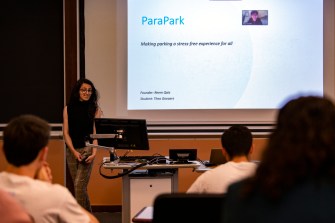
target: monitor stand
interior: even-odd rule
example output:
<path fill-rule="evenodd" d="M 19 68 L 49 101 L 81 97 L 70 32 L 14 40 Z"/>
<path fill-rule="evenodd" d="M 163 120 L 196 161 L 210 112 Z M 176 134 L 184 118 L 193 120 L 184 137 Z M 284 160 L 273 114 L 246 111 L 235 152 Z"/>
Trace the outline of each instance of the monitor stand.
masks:
<path fill-rule="evenodd" d="M 176 161 L 172 163 L 177 164 L 190 164 L 193 162 L 189 162 L 188 159 L 179 159 Z"/>

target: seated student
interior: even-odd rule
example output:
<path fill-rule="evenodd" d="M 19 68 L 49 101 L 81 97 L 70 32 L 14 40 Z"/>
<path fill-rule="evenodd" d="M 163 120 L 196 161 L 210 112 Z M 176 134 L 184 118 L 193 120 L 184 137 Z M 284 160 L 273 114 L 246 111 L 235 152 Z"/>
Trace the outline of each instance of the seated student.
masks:
<path fill-rule="evenodd" d="M 252 140 L 253 142 L 251 131 L 247 127 L 240 125 L 233 125 L 228 130 L 224 131 L 221 137 L 221 143 L 227 157 L 226 158 L 229 162 L 220 165 L 201 174 L 190 187 L 187 191 L 187 193 L 225 193 L 227 188 L 231 183 L 244 178 L 253 174 L 257 166 L 256 164 L 248 161 L 248 157 L 252 150 Z"/>
<path fill-rule="evenodd" d="M 260 163 L 253 177 L 231 185 L 227 191 L 223 215 L 225 223 L 256 222 L 270 223 L 323 222 L 334 222 L 335 215 L 335 106 L 329 99 L 315 96 L 303 96 L 291 100 L 281 108 L 278 114 L 276 127 L 270 137 Z"/>
<path fill-rule="evenodd" d="M 0 190 L 0 210 L 1 222 L 12 223 L 33 223 L 33 221 L 31 217 L 26 210 L 24 210 L 20 203 L 12 196 L 7 192 L 2 190 Z"/>
<path fill-rule="evenodd" d="M 50 126 L 46 121 L 33 115 L 23 115 L 12 119 L 4 129 L 3 134 L 3 149 L 8 165 L 5 171 L 0 173 L 0 189 L 4 190 L 13 195 L 28 212 L 36 223 L 47 222 L 95 223 L 99 221 L 90 213 L 85 210 L 80 206 L 67 188 L 57 184 L 50 183 L 52 179 L 50 169 L 46 163 L 46 159 L 48 151 L 47 145 L 50 137 Z"/>

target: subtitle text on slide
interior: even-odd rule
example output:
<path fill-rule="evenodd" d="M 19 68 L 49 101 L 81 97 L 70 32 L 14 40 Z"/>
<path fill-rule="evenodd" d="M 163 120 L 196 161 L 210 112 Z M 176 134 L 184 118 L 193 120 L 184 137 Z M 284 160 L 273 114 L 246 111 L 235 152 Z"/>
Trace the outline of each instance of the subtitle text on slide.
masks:
<path fill-rule="evenodd" d="M 225 42 L 227 41 L 219 41 L 199 42 L 195 42 L 189 41 L 191 42 L 141 42 L 140 44 L 141 46 L 150 47 L 159 47 L 168 46 L 172 47 L 191 46 L 189 47 L 195 46 L 201 46 L 199 47 L 207 46 L 231 46 L 233 45 L 233 41 Z"/>

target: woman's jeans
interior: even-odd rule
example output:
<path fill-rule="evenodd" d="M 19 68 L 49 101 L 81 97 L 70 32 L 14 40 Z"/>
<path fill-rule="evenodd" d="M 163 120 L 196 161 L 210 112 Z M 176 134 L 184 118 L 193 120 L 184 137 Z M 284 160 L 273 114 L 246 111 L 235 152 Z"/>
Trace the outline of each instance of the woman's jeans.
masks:
<path fill-rule="evenodd" d="M 73 182 L 74 188 L 75 197 L 78 203 L 89 212 L 92 212 L 90 201 L 87 190 L 88 185 L 93 165 L 93 162 L 90 163 L 80 162 L 76 159 L 75 158 L 72 152 L 67 147 L 66 152 L 66 159 L 70 174 Z M 85 147 L 83 148 L 77 148 L 76 150 L 83 155 L 87 157 L 88 156 L 92 154 L 92 148 L 90 147 Z"/>

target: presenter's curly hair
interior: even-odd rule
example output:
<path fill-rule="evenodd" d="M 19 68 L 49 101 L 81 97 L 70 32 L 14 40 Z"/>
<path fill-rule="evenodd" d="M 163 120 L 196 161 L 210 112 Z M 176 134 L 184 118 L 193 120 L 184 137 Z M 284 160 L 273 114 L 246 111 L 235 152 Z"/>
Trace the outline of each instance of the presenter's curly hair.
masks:
<path fill-rule="evenodd" d="M 85 83 L 86 84 L 90 85 L 92 89 L 92 93 L 88 102 L 89 104 L 89 114 L 92 119 L 95 117 L 95 114 L 99 106 L 98 104 L 99 94 L 93 83 L 93 82 L 88 79 L 84 78 L 82 78 L 78 80 L 72 89 L 71 94 L 68 105 L 75 104 L 79 102 L 80 100 L 80 91 L 81 85 Z"/>
<path fill-rule="evenodd" d="M 330 99 L 314 96 L 301 96 L 290 101 L 280 109 L 277 119 L 277 125 L 265 149 L 258 168 L 254 177 L 250 178 L 245 185 L 243 195 L 252 195 L 252 191 L 258 191 L 270 199 L 276 200 L 286 193 L 297 184 L 309 181 L 317 184 L 325 181 L 335 185 L 335 107 L 333 103 Z"/>

